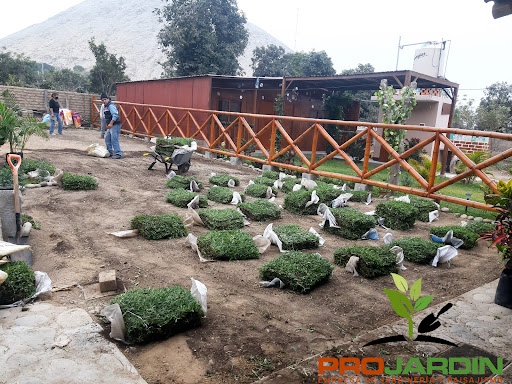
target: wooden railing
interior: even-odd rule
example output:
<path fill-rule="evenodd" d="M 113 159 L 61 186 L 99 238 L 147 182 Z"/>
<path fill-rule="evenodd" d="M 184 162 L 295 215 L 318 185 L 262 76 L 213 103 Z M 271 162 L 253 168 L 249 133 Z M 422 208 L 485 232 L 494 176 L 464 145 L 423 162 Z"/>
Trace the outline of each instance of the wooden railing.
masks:
<path fill-rule="evenodd" d="M 230 151 L 229 155 L 252 161 L 300 172 L 346 180 L 486 210 L 495 210 L 486 204 L 440 194 L 440 190 L 471 175 L 477 176 L 495 192 L 498 193 L 496 185 L 482 170 L 512 155 L 512 148 L 492 157 L 481 163 L 475 164 L 444 135 L 449 134 L 458 134 L 493 138 L 512 141 L 512 135 L 494 132 L 415 126 L 380 124 L 360 122 L 324 120 L 272 115 L 262 115 L 182 108 L 121 102 L 116 102 L 122 121 L 122 132 L 144 137 L 167 136 L 189 137 L 204 141 L 205 145 L 197 147 L 202 150 L 227 155 L 223 149 Z M 468 170 L 452 178 L 436 184 L 436 167 L 432 166 L 428 179 L 423 178 L 406 160 L 409 156 L 431 143 L 434 144 L 432 164 L 438 164 L 441 143 L 462 161 L 467 166 Z M 432 133 L 431 135 L 402 154 L 397 153 L 373 128 L 402 129 Z M 369 178 L 397 163 L 420 184 L 421 189 L 397 185 Z M 320 166 L 337 155 L 341 156 L 358 176 L 354 176 L 318 170 Z M 332 125 L 359 128 L 353 137 L 340 144 L 326 131 L 326 125 Z M 390 160 L 369 171 L 372 140 L 376 141 L 388 152 Z M 362 138 L 367 139 L 362 167 L 361 169 L 345 151 L 349 145 Z M 307 128 L 294 140 L 282 125 L 288 122 L 298 122 L 307 123 Z M 280 156 L 292 149 L 304 164 L 301 166 L 280 161 Z M 332 146 L 333 152 L 319 159 L 319 140 L 324 140 Z M 306 136 L 312 136 L 311 157 L 307 157 L 300 145 Z M 262 154 L 262 158 L 243 154 L 253 142 Z M 93 99 L 93 124 L 98 125 L 99 101 Z M 230 123 L 221 123 L 219 116 L 229 116 Z M 276 145 L 276 137 L 279 131 L 281 138 L 281 150 Z M 261 128 L 256 131 L 249 122 Z M 269 142 L 264 141 L 261 137 L 269 137 Z M 220 150 L 221 142 L 225 146 Z"/>

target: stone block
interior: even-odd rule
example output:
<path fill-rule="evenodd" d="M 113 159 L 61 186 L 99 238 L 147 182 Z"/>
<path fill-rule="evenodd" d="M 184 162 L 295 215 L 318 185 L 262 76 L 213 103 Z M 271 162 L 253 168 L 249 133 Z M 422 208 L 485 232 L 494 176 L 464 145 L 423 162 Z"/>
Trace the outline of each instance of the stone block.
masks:
<path fill-rule="evenodd" d="M 266 164 L 265 163 L 262 167 L 262 170 L 263 172 L 268 171 L 272 171 L 276 172 L 277 170 L 277 168 L 273 166 Z"/>
<path fill-rule="evenodd" d="M 217 158 L 217 154 L 212 152 L 206 152 L 205 154 L 205 158 L 211 160 L 215 159 Z"/>
<path fill-rule="evenodd" d="M 313 181 L 318 179 L 318 176 L 316 175 L 311 174 L 307 173 L 302 173 L 302 178 L 307 180 L 311 180 Z"/>
<path fill-rule="evenodd" d="M 99 273 L 99 280 L 100 292 L 117 291 L 116 271 L 114 270 L 110 270 L 106 271 L 103 271 Z"/>
<path fill-rule="evenodd" d="M 369 188 L 370 186 L 366 184 L 356 183 L 355 182 L 354 191 L 367 191 L 371 190 Z"/>
<path fill-rule="evenodd" d="M 234 166 L 240 166 L 244 163 L 243 160 L 243 159 L 236 157 L 230 157 L 230 164 Z"/>

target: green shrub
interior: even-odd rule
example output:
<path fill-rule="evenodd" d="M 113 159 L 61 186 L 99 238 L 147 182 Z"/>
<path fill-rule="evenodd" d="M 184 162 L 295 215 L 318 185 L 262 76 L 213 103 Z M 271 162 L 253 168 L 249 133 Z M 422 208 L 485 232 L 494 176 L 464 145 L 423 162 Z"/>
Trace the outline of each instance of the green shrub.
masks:
<path fill-rule="evenodd" d="M 282 216 L 282 209 L 277 205 L 272 203 L 267 200 L 263 199 L 259 199 L 254 201 L 246 203 L 239 204 L 238 206 L 245 216 L 252 220 L 259 221 L 270 221 L 280 219 Z"/>
<path fill-rule="evenodd" d="M 293 191 L 293 187 L 297 184 L 299 184 L 301 183 L 301 179 L 293 178 L 285 178 L 283 181 L 283 185 L 281 189 L 283 193 L 289 193 Z"/>
<path fill-rule="evenodd" d="M 355 182 L 334 178 L 324 176 L 320 176 L 318 179 L 318 181 L 324 182 L 330 184 L 338 185 L 343 186 L 345 183 L 349 188 L 354 189 L 355 185 Z"/>
<path fill-rule="evenodd" d="M 332 273 L 333 267 L 329 262 L 316 254 L 312 254 L 293 251 L 282 254 L 259 269 L 261 278 L 269 281 L 277 277 L 289 288 L 300 293 L 306 293 L 317 286 L 326 283 L 330 278 Z"/>
<path fill-rule="evenodd" d="M 254 241 L 248 233 L 237 230 L 222 230 L 220 231 L 212 231 L 202 234 L 197 241 L 198 247 L 203 257 L 211 259 L 222 260 L 236 260 L 255 259 L 259 258 L 259 251 Z"/>
<path fill-rule="evenodd" d="M 345 193 L 349 193 L 353 195 L 350 199 L 349 201 L 352 202 L 362 202 L 366 203 L 370 192 L 366 191 L 351 191 Z"/>
<path fill-rule="evenodd" d="M 8 305 L 18 301 L 32 297 L 35 293 L 35 280 L 34 273 L 28 265 L 27 263 L 19 261 L 5 264 L 0 266 L 0 270 L 7 272 L 8 276 L 4 283 L 0 285 L 0 305 Z"/>
<path fill-rule="evenodd" d="M 380 276 L 385 276 L 391 273 L 398 273 L 398 268 L 396 262 L 396 255 L 390 251 L 388 247 L 356 246 L 349 246 L 351 247 L 339 248 L 334 253 L 334 263 L 340 266 L 345 267 L 351 256 L 359 257 L 359 261 L 356 270 L 362 276 L 368 278 L 374 278 Z"/>
<path fill-rule="evenodd" d="M 177 189 L 189 189 L 191 181 L 195 181 L 198 185 L 199 189 L 203 189 L 203 184 L 196 179 L 195 178 L 178 175 L 176 175 L 168 180 L 166 183 L 166 188 Z"/>
<path fill-rule="evenodd" d="M 424 240 L 418 237 L 407 237 L 409 238 L 404 238 L 393 241 L 390 245 L 390 248 L 394 246 L 398 246 L 404 250 L 404 256 L 405 260 L 411 262 L 420 264 L 424 264 L 428 263 L 435 257 L 438 248 L 443 246 L 443 244 L 433 242 Z"/>
<path fill-rule="evenodd" d="M 284 203 L 284 208 L 293 213 L 301 215 L 313 215 L 317 213 L 318 205 L 320 204 L 313 204 L 306 208 L 305 205 L 307 202 L 311 200 L 312 192 L 314 191 L 308 191 L 304 189 L 299 190 L 290 192 L 285 198 Z"/>
<path fill-rule="evenodd" d="M 298 225 L 286 225 L 282 226 L 274 227 L 274 231 L 282 243 L 282 248 L 285 250 L 294 250 L 313 249 L 319 247 L 319 238 L 315 235 L 304 230 Z"/>
<path fill-rule="evenodd" d="M 406 230 L 412 228 L 416 219 L 418 216 L 418 209 L 408 203 L 399 201 L 390 201 L 379 203 L 376 208 L 376 218 L 385 218 L 384 225 L 387 227 L 397 230 Z"/>
<path fill-rule="evenodd" d="M 239 229 L 244 227 L 244 223 L 243 216 L 238 212 L 232 209 L 224 209 L 220 210 L 208 209 L 206 210 L 202 210 L 198 212 L 201 219 L 207 228 L 211 230 L 226 230 Z"/>
<path fill-rule="evenodd" d="M 245 190 L 245 194 L 257 198 L 265 198 L 268 187 L 268 186 L 261 184 L 250 184 Z M 272 188 L 273 193 L 277 196 L 278 192 L 275 188 Z"/>
<path fill-rule="evenodd" d="M 191 192 L 184 189 L 174 189 L 168 193 L 166 197 L 166 201 L 178 207 L 186 208 L 188 203 L 197 196 L 197 193 Z M 206 208 L 208 205 L 207 198 L 204 196 L 199 196 L 199 208 Z"/>
<path fill-rule="evenodd" d="M 5 189 L 13 189 L 13 177 L 11 168 L 7 165 L 5 166 L 0 171 L 0 187 L 4 188 Z M 26 184 L 26 180 L 23 174 L 19 173 L 18 176 L 18 182 L 20 186 Z"/>
<path fill-rule="evenodd" d="M 155 216 L 143 215 L 139 215 L 132 218 L 130 225 L 131 229 L 138 229 L 140 235 L 149 240 L 157 240 L 169 238 L 179 238 L 187 236 L 188 231 L 186 229 L 182 220 L 179 216 L 172 214 L 164 214 Z"/>
<path fill-rule="evenodd" d="M 54 175 L 56 168 L 49 162 L 45 160 L 32 160 L 24 158 L 21 163 L 19 171 L 20 174 L 24 174 L 38 170 L 47 171 L 50 175 Z"/>
<path fill-rule="evenodd" d="M 212 184 L 227 187 L 228 185 L 229 180 L 233 180 L 234 181 L 236 186 L 239 186 L 240 182 L 238 178 L 232 176 L 227 174 L 217 174 L 219 175 L 212 176 L 210 177 L 209 182 Z"/>
<path fill-rule="evenodd" d="M 98 184 L 96 180 L 92 177 L 88 175 L 78 175 L 70 173 L 64 173 L 61 180 L 63 190 L 96 190 Z"/>
<path fill-rule="evenodd" d="M 435 203 L 431 200 L 427 199 L 419 198 L 415 196 L 410 196 L 411 205 L 417 208 L 419 212 L 417 219 L 423 222 L 429 222 L 429 213 L 439 209 Z"/>
<path fill-rule="evenodd" d="M 258 177 L 253 180 L 255 184 L 261 184 L 272 187 L 275 181 L 275 180 L 269 178 L 263 177 Z"/>
<path fill-rule="evenodd" d="M 262 177 L 267 178 L 274 180 L 274 181 L 279 179 L 279 172 L 269 171 L 263 171 L 262 173 Z"/>
<path fill-rule="evenodd" d="M 495 231 L 495 226 L 489 223 L 479 222 L 471 222 L 467 224 L 465 228 L 479 235 L 480 236 L 485 233 L 491 233 Z"/>
<path fill-rule="evenodd" d="M 184 146 L 189 145 L 196 140 L 191 138 L 185 138 L 177 137 L 169 139 L 163 138 L 157 138 L 155 151 L 159 154 L 165 157 L 171 157 L 177 145 L 178 146 Z"/>
<path fill-rule="evenodd" d="M 40 230 L 41 228 L 41 224 L 39 221 L 35 221 L 35 220 L 32 216 L 25 214 L 23 214 L 22 217 L 22 225 L 28 222 L 32 224 L 32 228 L 36 230 Z"/>
<path fill-rule="evenodd" d="M 337 223 L 340 228 L 335 228 L 329 227 L 329 222 L 327 221 L 323 229 L 327 232 L 337 235 L 347 239 L 354 240 L 360 239 L 367 231 L 375 227 L 377 223 L 374 217 L 363 213 L 352 207 L 347 207 L 343 208 L 336 208 L 330 209 L 337 222 Z"/>
<path fill-rule="evenodd" d="M 332 201 L 338 197 L 341 194 L 346 193 L 339 189 L 334 189 L 334 187 L 335 186 L 323 183 L 314 188 L 317 192 L 317 195 L 320 199 L 320 203 L 323 203 L 329 206 L 331 206 Z"/>
<path fill-rule="evenodd" d="M 439 226 L 437 227 L 431 227 L 430 233 L 438 237 L 444 237 L 448 231 L 453 230 L 453 236 L 464 241 L 460 248 L 463 249 L 471 249 L 477 245 L 477 240 L 480 236 L 476 233 L 464 227 L 458 226 Z"/>
<path fill-rule="evenodd" d="M 228 204 L 233 200 L 233 190 L 227 187 L 216 186 L 209 188 L 207 195 L 208 199 L 219 203 Z M 244 200 L 244 196 L 245 195 L 241 194 L 242 200 Z"/>
<path fill-rule="evenodd" d="M 178 286 L 157 289 L 147 288 L 127 291 L 111 300 L 111 304 L 119 304 L 125 324 L 125 339 L 131 343 L 141 343 L 156 340 L 165 339 L 176 334 L 201 325 L 204 314 L 200 304 L 195 300 L 190 291 Z"/>

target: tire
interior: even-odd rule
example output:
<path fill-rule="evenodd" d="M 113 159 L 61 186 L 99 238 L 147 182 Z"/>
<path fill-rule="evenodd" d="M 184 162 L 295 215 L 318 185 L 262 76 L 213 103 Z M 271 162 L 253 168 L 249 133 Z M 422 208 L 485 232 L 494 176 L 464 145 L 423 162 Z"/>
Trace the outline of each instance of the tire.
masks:
<path fill-rule="evenodd" d="M 190 163 L 184 163 L 178 166 L 178 172 L 181 174 L 187 173 L 190 167 Z"/>

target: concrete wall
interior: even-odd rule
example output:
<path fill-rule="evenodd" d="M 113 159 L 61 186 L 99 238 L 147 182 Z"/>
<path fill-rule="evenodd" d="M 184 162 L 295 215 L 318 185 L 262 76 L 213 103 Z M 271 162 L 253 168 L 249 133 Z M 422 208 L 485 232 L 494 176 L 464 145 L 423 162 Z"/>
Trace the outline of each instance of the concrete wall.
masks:
<path fill-rule="evenodd" d="M 56 90 L 50 90 L 31 88 L 16 87 L 0 85 L 0 94 L 7 90 L 14 95 L 20 107 L 25 110 L 33 112 L 36 117 L 46 114 L 48 110 L 48 103 L 53 92 L 58 92 L 61 108 L 69 109 L 74 111 L 80 113 L 82 122 L 88 124 L 91 120 L 91 100 L 93 95 L 98 99 L 99 95 L 60 91 Z"/>

